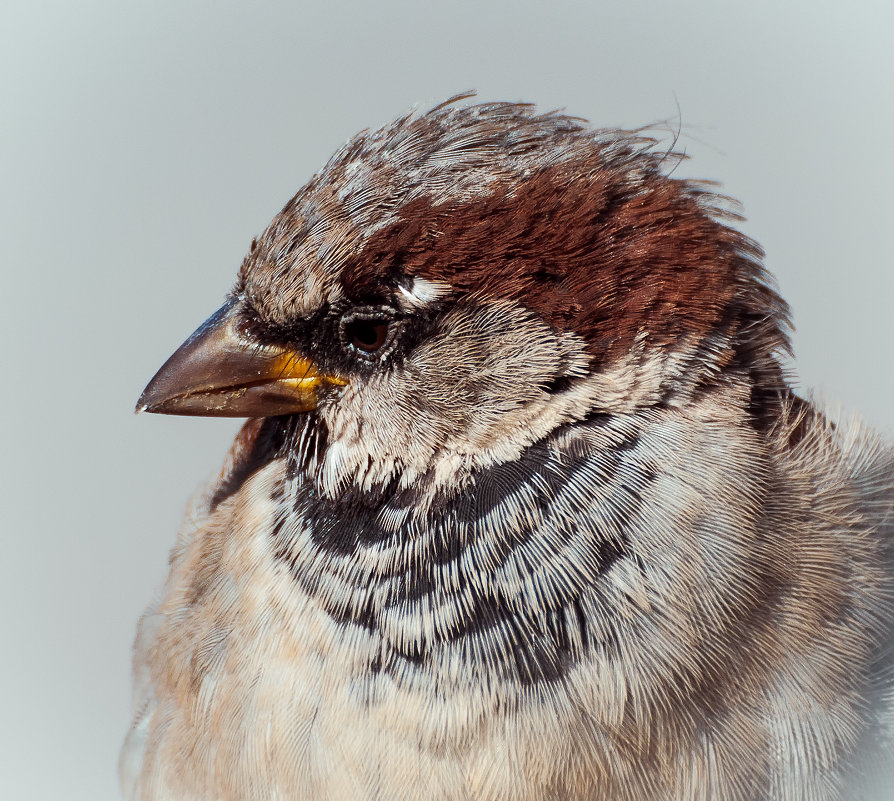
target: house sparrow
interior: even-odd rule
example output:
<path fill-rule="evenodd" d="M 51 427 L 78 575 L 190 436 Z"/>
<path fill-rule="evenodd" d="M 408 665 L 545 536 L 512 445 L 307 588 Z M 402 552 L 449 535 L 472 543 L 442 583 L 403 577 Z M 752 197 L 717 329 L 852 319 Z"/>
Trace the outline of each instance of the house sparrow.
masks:
<path fill-rule="evenodd" d="M 733 228 L 726 203 L 706 186 L 669 176 L 665 155 L 636 133 L 591 130 L 579 119 L 503 103 L 463 106 L 451 102 L 351 139 L 253 241 L 229 300 L 160 368 L 137 407 L 159 413 L 248 417 L 218 477 L 195 502 L 172 554 L 168 583 L 140 622 L 135 654 L 136 714 L 120 760 L 125 797 L 142 801 L 262 801 L 377 799 L 393 801 L 683 801 L 826 801 L 856 798 L 890 758 L 894 489 L 894 450 L 857 421 L 832 423 L 816 405 L 795 395 L 788 379 L 789 311 L 761 264 L 761 248 Z"/>

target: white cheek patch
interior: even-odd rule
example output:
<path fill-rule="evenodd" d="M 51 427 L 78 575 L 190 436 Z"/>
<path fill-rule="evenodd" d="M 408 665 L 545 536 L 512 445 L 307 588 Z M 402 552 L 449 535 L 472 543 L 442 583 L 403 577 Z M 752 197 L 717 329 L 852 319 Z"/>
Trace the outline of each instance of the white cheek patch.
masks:
<path fill-rule="evenodd" d="M 400 299 L 405 306 L 410 309 L 420 308 L 449 294 L 452 288 L 448 283 L 416 277 L 409 279 L 407 286 L 401 284 L 398 288 L 401 294 Z"/>

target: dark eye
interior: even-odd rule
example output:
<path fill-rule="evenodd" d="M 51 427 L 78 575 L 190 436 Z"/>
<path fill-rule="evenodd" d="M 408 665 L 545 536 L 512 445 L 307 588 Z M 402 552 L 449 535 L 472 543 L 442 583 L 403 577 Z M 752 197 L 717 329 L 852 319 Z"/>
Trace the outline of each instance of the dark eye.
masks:
<path fill-rule="evenodd" d="M 344 337 L 348 344 L 355 350 L 365 354 L 374 354 L 383 348 L 388 342 L 390 338 L 390 323 L 387 319 L 377 318 L 355 318 L 344 325 Z"/>

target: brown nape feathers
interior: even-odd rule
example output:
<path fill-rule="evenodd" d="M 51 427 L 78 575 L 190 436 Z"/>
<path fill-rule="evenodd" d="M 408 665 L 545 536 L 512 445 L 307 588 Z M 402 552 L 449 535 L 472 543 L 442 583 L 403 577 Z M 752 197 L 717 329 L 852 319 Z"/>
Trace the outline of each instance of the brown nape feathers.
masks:
<path fill-rule="evenodd" d="M 822 409 L 795 394 L 787 378 L 789 312 L 761 263 L 761 249 L 734 228 L 725 200 L 701 185 L 669 176 L 666 156 L 640 135 L 590 129 L 580 120 L 512 104 L 459 105 L 453 101 L 354 138 L 291 200 L 252 246 L 229 300 L 172 356 L 146 389 L 137 408 L 166 413 L 249 416 L 218 478 L 197 499 L 172 556 L 169 582 L 141 622 L 136 648 L 137 708 L 121 761 L 127 799 L 483 801 L 835 801 L 883 797 L 890 764 L 894 450 L 856 421 L 828 424 Z"/>

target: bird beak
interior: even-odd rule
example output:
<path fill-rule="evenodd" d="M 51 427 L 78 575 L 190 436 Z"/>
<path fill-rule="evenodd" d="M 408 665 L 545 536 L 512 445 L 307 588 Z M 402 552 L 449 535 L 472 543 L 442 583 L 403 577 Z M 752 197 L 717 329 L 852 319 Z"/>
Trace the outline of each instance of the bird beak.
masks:
<path fill-rule="evenodd" d="M 317 406 L 317 389 L 324 384 L 343 386 L 347 382 L 335 376 L 321 374 L 310 360 L 298 353 L 283 347 L 261 344 L 246 333 L 240 319 L 238 301 L 233 297 L 188 338 L 152 378 L 139 399 L 136 410 L 167 414 L 238 417 L 263 417 L 309 411 Z"/>

